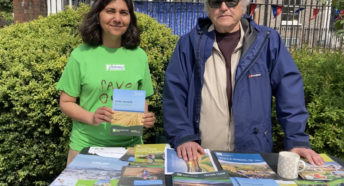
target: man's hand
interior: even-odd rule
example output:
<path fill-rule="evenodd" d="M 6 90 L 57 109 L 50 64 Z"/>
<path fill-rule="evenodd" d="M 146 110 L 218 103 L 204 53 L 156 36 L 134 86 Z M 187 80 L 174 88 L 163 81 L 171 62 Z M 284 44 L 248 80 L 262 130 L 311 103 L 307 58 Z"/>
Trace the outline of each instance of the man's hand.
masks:
<path fill-rule="evenodd" d="M 154 126 L 155 120 L 155 114 L 152 112 L 147 112 L 146 114 L 145 112 L 142 118 L 142 121 L 140 122 L 142 122 L 144 127 L 146 128 L 150 128 Z"/>
<path fill-rule="evenodd" d="M 310 164 L 315 165 L 313 164 L 320 166 L 324 164 L 324 161 L 322 157 L 317 153 L 311 149 L 307 148 L 297 147 L 294 148 L 289 151 L 299 154 L 302 157 L 307 159 L 307 160 Z"/>
<path fill-rule="evenodd" d="M 177 147 L 177 153 L 179 158 L 183 158 L 186 161 L 192 161 L 197 159 L 197 155 L 200 154 L 202 155 L 206 153 L 204 151 L 203 149 L 198 143 L 194 142 L 187 142 L 182 144 Z"/>

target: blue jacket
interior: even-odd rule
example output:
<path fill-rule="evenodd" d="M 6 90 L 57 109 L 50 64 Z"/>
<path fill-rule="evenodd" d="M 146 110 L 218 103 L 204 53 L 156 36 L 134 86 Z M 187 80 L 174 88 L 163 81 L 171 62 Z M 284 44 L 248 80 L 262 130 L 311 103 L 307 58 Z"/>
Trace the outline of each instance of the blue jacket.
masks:
<path fill-rule="evenodd" d="M 283 43 L 279 35 L 275 30 L 255 24 L 250 18 L 242 17 L 241 23 L 245 32 L 243 51 L 236 70 L 235 85 L 233 92 L 232 106 L 235 128 L 235 152 L 271 152 L 273 144 L 272 139 L 272 127 L 271 116 L 272 96 L 276 97 L 276 109 L 278 120 L 285 133 L 284 143 L 286 151 L 296 147 L 309 147 L 309 136 L 304 132 L 308 116 L 305 106 L 302 79 L 297 67 Z M 201 144 L 199 125 L 201 102 L 201 93 L 205 63 L 210 56 L 215 38 L 215 31 L 207 32 L 211 22 L 209 18 L 199 19 L 197 26 L 190 32 L 180 38 L 166 70 L 163 97 L 164 131 L 169 143 L 174 147 L 188 141 L 195 141 Z"/>

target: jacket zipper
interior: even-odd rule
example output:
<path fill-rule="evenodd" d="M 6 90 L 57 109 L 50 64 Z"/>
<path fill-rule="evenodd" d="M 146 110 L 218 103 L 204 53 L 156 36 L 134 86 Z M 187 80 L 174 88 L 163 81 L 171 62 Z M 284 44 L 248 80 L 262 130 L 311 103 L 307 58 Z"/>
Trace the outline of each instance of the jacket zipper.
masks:
<path fill-rule="evenodd" d="M 201 74 L 201 66 L 200 62 L 201 64 L 200 50 L 202 39 L 203 32 L 202 31 L 198 31 L 199 36 L 199 40 L 198 45 L 196 57 L 197 58 L 196 61 L 196 65 L 198 65 L 197 70 L 200 76 Z M 196 119 L 196 123 L 199 123 L 200 111 L 200 98 L 201 100 L 200 96 L 198 96 L 196 101 L 197 101 L 196 103 L 197 115 L 194 116 L 198 117 Z"/>
<path fill-rule="evenodd" d="M 248 66 L 242 73 L 238 79 L 235 84 L 234 89 L 235 90 L 238 83 L 244 76 L 248 70 L 252 67 L 254 63 L 260 54 L 263 48 L 263 46 L 265 46 L 267 40 L 270 34 L 270 31 L 267 32 L 262 45 L 261 46 L 257 54 L 254 58 L 250 63 Z"/>

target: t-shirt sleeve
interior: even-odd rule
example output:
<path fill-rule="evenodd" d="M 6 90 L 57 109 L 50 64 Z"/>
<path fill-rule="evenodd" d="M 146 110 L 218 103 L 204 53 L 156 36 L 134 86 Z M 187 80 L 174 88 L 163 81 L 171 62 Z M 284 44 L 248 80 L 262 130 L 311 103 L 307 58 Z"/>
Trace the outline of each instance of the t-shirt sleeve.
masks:
<path fill-rule="evenodd" d="M 61 90 L 65 92 L 69 95 L 73 97 L 78 97 L 80 96 L 81 78 L 80 65 L 76 59 L 71 55 L 59 81 L 56 87 L 57 90 Z"/>
<path fill-rule="evenodd" d="M 153 89 L 151 77 L 150 70 L 149 68 L 147 55 L 145 55 L 145 64 L 143 80 L 142 79 L 141 86 L 138 88 L 141 90 L 145 90 L 146 92 L 146 97 L 148 97 L 154 94 L 154 90 Z"/>

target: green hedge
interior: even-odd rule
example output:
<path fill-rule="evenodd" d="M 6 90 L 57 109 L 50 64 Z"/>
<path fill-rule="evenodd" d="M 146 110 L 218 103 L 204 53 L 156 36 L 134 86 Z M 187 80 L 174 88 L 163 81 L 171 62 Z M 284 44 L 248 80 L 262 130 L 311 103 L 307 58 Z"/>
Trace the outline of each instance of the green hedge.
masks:
<path fill-rule="evenodd" d="M 54 89 L 60 77 L 71 51 L 82 42 L 77 29 L 83 15 L 88 11 L 89 7 L 85 5 L 76 10 L 67 10 L 56 15 L 21 24 L 16 24 L 0 29 L 0 145 L 0 185 L 47 185 L 64 169 L 66 160 L 71 126 L 71 120 L 61 113 L 58 106 L 59 92 Z M 141 40 L 141 46 L 148 54 L 155 94 L 150 101 L 150 110 L 157 114 L 157 123 L 155 128 L 145 131 L 144 140 L 153 142 L 155 136 L 161 134 L 162 123 L 161 114 L 161 95 L 165 68 L 177 41 L 177 36 L 173 36 L 170 30 L 161 25 L 153 19 L 143 14 L 137 14 L 139 27 L 142 31 Z"/>
<path fill-rule="evenodd" d="M 315 150 L 337 156 L 344 160 L 344 56 L 343 51 L 330 52 L 328 51 L 322 52 L 314 51 L 310 54 L 308 49 L 294 51 L 293 56 L 303 76 L 304 81 L 305 97 L 308 110 L 310 114 L 308 121 L 307 131 L 311 136 L 311 142 L 312 146 Z"/>
<path fill-rule="evenodd" d="M 306 130 L 310 137 L 312 148 L 318 152 L 325 153 L 336 156 L 344 160 L 344 55 L 342 51 L 321 51 L 313 50 L 313 52 L 308 48 L 293 50 L 292 55 L 303 77 L 306 107 L 307 107 L 309 114 L 308 124 Z M 279 125 L 275 125 L 274 130 L 274 141 L 275 147 L 274 151 L 277 152 L 283 148 L 283 133 Z M 277 124 L 275 116 L 273 122 Z"/>

